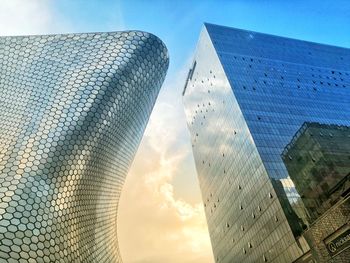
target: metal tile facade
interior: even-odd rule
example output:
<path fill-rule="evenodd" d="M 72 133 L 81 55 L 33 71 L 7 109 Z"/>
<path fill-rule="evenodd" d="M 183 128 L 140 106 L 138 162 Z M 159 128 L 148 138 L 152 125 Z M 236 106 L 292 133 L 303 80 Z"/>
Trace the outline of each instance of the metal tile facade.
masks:
<path fill-rule="evenodd" d="M 346 126 L 350 126 L 350 49 L 342 48 L 302 41 L 209 24 L 206 24 L 201 34 L 194 60 L 185 85 L 183 96 L 188 126 L 191 134 L 193 150 L 211 239 L 216 262 L 293 262 L 310 253 L 310 248 L 302 233 L 310 227 L 310 218 L 282 159 L 283 151 L 305 122 Z M 343 143 L 350 143 L 349 139 Z"/>
<path fill-rule="evenodd" d="M 168 55 L 164 44 L 152 34 L 136 31 L 120 32 L 14 37 L 0 37 L 0 262 L 121 262 L 117 240 L 117 212 L 119 198 L 124 180 L 141 138 L 168 67 Z"/>

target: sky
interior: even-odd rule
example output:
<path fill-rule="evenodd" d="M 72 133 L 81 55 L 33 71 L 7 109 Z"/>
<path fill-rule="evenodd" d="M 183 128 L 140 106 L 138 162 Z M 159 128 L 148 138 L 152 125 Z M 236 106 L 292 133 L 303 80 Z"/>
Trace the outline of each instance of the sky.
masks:
<path fill-rule="evenodd" d="M 204 22 L 218 24 L 283 36 L 346 47 L 350 47 L 350 0 L 295 0 L 291 1 L 263 0 L 197 0 L 161 0 L 45 0 L 0 0 L 0 35 L 16 35 L 56 33 L 113 31 L 137 29 L 150 32 L 161 38 L 168 48 L 170 57 L 170 67 L 139 148 L 125 183 L 120 202 L 118 216 L 118 235 L 121 254 L 125 263 L 210 263 L 214 261 L 195 168 L 191 150 L 190 139 L 187 129 L 181 94 L 195 47 Z"/>

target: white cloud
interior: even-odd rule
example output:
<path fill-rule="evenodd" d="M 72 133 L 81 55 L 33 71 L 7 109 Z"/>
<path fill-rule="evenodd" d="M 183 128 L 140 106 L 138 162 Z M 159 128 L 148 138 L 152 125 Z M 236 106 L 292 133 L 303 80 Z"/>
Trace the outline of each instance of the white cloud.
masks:
<path fill-rule="evenodd" d="M 165 262 L 170 263 L 205 263 L 214 262 L 202 203 L 192 204 L 181 198 L 175 196 L 172 180 L 179 175 L 186 160 L 191 157 L 190 140 L 188 136 L 181 97 L 181 93 L 188 67 L 187 62 L 184 69 L 177 74 L 177 79 L 167 81 L 162 90 L 152 114 L 143 139 L 125 184 L 120 202 L 118 220 L 118 232 L 120 248 L 124 262 L 129 263 Z M 185 170 L 188 177 L 196 177 L 195 170 Z M 199 186 L 194 185 L 193 189 Z"/>
<path fill-rule="evenodd" d="M 50 33 L 52 25 L 51 21 L 52 17 L 52 11 L 50 8 L 50 1 L 46 0 L 0 0 L 0 35 L 18 35 L 35 34 Z"/>

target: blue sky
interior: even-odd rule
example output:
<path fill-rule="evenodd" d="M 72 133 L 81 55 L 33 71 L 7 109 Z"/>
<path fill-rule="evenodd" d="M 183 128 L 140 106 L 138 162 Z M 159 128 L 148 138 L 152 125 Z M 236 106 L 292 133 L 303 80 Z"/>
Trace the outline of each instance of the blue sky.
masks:
<path fill-rule="evenodd" d="M 279 35 L 308 40 L 342 46 L 350 46 L 350 17 L 350 1 L 344 0 L 321 0 L 316 1 L 300 0 L 287 1 L 281 0 L 242 0 L 238 1 L 218 0 L 184 1 L 186 0 L 170 1 L 162 0 L 136 1 L 128 0 L 124 1 L 108 0 L 91 1 L 81 0 L 59 0 L 53 2 L 55 10 L 62 16 L 70 19 L 75 31 L 106 31 L 128 29 L 137 29 L 152 32 L 161 38 L 168 46 L 171 58 L 171 64 L 170 73 L 181 67 L 194 48 L 203 22 L 208 22 Z"/>
<path fill-rule="evenodd" d="M 46 34 L 53 33 L 111 31 L 135 29 L 151 32 L 161 38 L 167 46 L 170 54 L 170 66 L 167 77 L 159 96 L 135 159 L 125 183 L 121 197 L 118 215 L 118 238 L 124 263 L 207 263 L 214 262 L 191 150 L 189 134 L 187 130 L 181 95 L 186 75 L 203 23 L 207 22 L 300 39 L 346 47 L 350 48 L 350 0 L 344 0 L 236 0 L 162 0 L 29 0 L 0 0 L 0 35 Z"/>

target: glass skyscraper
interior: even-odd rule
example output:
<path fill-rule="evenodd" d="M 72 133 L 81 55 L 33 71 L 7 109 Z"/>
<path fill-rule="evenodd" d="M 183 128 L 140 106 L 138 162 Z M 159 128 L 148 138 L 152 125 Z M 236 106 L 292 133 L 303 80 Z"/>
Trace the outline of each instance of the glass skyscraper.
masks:
<path fill-rule="evenodd" d="M 117 240 L 117 215 L 118 203 L 123 183 L 143 133 L 168 67 L 168 55 L 165 45 L 156 37 L 148 33 L 137 31 L 12 37 L 0 37 L 0 262 L 121 262 Z"/>
<path fill-rule="evenodd" d="M 214 254 L 216 262 L 350 262 L 350 207 L 349 203 L 350 145 L 350 49 L 286 38 L 210 24 L 205 24 L 200 36 L 193 62 L 184 87 L 183 96 L 188 126 L 191 134 L 192 146 Z"/>

